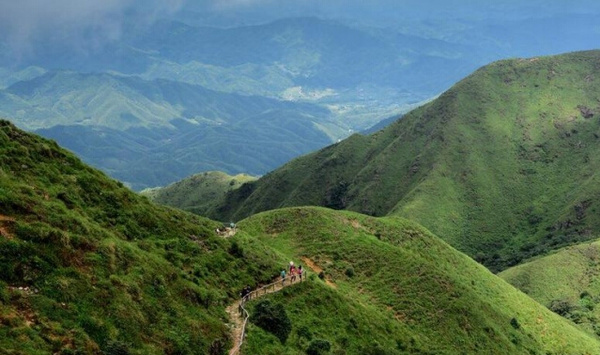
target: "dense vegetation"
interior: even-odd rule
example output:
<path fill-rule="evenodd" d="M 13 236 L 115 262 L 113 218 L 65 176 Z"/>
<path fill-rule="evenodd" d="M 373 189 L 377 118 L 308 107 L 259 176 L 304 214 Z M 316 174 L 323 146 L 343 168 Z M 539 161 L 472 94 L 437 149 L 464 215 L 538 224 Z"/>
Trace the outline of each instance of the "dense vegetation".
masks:
<path fill-rule="evenodd" d="M 146 196 L 156 203 L 176 207 L 191 212 L 201 214 L 215 207 L 216 203 L 223 198 L 227 192 L 238 188 L 244 183 L 256 180 L 256 178 L 245 174 L 239 174 L 235 176 L 230 176 L 222 172 L 212 171 L 193 175 L 183 180 L 162 188 L 157 188 L 147 189 L 140 192 L 141 195 Z"/>
<path fill-rule="evenodd" d="M 210 217 L 223 220 L 239 219 L 261 211 L 287 206 L 314 205 L 353 210 L 376 216 L 397 214 L 417 221 L 459 249 L 466 252 L 493 270 L 499 270 L 518 263 L 524 259 L 563 246 L 592 238 L 600 228 L 598 209 L 600 154 L 597 142 L 600 136 L 598 96 L 600 89 L 600 50 L 549 57 L 500 61 L 484 67 L 457 84 L 434 101 L 413 111 L 385 129 L 369 136 L 356 135 L 312 154 L 296 159 L 258 180 L 231 192 Z"/>
<path fill-rule="evenodd" d="M 551 312 L 416 224 L 397 217 L 375 218 L 353 213 L 311 207 L 284 209 L 258 214 L 239 223 L 240 228 L 248 234 L 238 239 L 250 238 L 253 243 L 268 243 L 281 255 L 302 265 L 310 271 L 309 276 L 312 280 L 268 296 L 271 308 L 281 304 L 292 325 L 289 336 L 284 340 L 258 326 L 250 326 L 243 354 L 294 354 L 317 353 L 329 343 L 332 354 L 592 354 L 600 351 L 598 340 L 576 329 L 574 325 Z M 256 305 L 253 316 L 264 318 L 263 297 Z M 271 318 L 284 317 L 279 310 Z M 321 271 L 324 278 L 323 282 L 317 276 Z"/>
<path fill-rule="evenodd" d="M 600 336 L 600 281 L 598 277 L 600 273 L 600 241 L 595 241 L 561 249 L 555 253 L 503 271 L 499 276 L 553 311 L 574 322 L 584 329 Z"/>
<path fill-rule="evenodd" d="M 54 143 L 19 130 L 6 121 L 0 122 L 0 348 L 11 354 L 83 353 L 192 354 L 223 354 L 230 341 L 225 309 L 243 285 L 269 280 L 277 272 L 271 252 L 258 245 L 246 251 L 215 235 L 214 230 L 219 224 L 200 217 L 152 204 L 102 173 L 89 167 Z"/>

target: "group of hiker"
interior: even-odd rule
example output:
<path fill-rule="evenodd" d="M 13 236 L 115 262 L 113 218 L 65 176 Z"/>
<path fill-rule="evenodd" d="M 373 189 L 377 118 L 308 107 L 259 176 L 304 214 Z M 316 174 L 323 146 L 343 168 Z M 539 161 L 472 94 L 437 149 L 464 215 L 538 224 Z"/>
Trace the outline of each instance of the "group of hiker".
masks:
<path fill-rule="evenodd" d="M 305 278 L 305 271 L 300 264 L 297 268 L 291 260 L 287 268 L 283 268 L 280 273 L 282 285 L 283 286 L 285 285 L 285 281 L 288 280 L 290 281 L 290 284 L 296 282 L 296 280 L 301 281 Z M 245 300 L 249 300 L 252 293 L 250 286 L 245 286 L 240 293 L 241 298 Z"/>
<path fill-rule="evenodd" d="M 282 283 L 283 286 L 286 279 L 286 275 L 289 276 L 290 280 L 291 283 L 295 282 L 297 277 L 299 278 L 299 282 L 303 280 L 304 271 L 301 265 L 297 267 L 295 266 L 293 261 L 290 261 L 289 265 L 287 269 L 287 275 L 286 273 L 286 269 L 282 269 L 282 270 L 280 274 Z"/>

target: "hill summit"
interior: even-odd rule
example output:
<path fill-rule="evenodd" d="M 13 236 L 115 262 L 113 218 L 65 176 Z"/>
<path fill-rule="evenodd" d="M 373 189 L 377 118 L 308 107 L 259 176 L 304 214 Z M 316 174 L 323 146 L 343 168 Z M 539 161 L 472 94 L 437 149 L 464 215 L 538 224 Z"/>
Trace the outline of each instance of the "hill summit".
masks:
<path fill-rule="evenodd" d="M 231 192 L 209 216 L 221 220 L 239 219 L 261 211 L 288 206 L 315 205 L 352 210 L 375 216 L 395 214 L 417 221 L 453 245 L 494 270 L 499 270 L 518 263 L 525 258 L 565 245 L 592 238 L 600 229 L 598 210 L 600 154 L 598 143 L 600 132 L 600 51 L 588 51 L 548 57 L 504 60 L 483 67 L 455 85 L 434 101 L 411 112 L 387 128 L 368 136 L 356 135 L 312 154 L 296 159 L 258 180 Z"/>

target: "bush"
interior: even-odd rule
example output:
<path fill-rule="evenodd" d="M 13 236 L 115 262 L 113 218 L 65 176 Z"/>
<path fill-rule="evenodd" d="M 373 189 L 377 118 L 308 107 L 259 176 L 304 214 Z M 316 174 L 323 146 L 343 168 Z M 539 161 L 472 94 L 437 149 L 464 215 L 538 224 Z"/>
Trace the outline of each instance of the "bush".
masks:
<path fill-rule="evenodd" d="M 511 326 L 515 329 L 519 329 L 520 327 L 520 325 L 517 319 L 513 317 L 510 321 Z"/>
<path fill-rule="evenodd" d="M 354 269 L 352 267 L 348 267 L 345 272 L 345 275 L 350 278 L 352 278 L 355 274 Z"/>
<path fill-rule="evenodd" d="M 306 351 L 306 355 L 321 355 L 325 354 L 329 352 L 331 348 L 331 345 L 329 341 L 321 339 L 314 339 L 309 345 Z"/>
<path fill-rule="evenodd" d="M 129 355 L 130 353 L 128 345 L 120 341 L 115 341 L 109 340 L 111 341 L 108 341 L 106 346 L 103 352 L 103 354 L 108 355 Z"/>
<path fill-rule="evenodd" d="M 286 341 L 292 328 L 291 322 L 286 313 L 283 305 L 279 303 L 273 303 L 269 300 L 261 300 L 256 305 L 253 313 L 250 319 L 252 322 L 261 328 L 275 335 L 280 340 L 282 344 Z"/>
<path fill-rule="evenodd" d="M 574 309 L 575 308 L 573 304 L 572 305 L 570 301 L 563 299 L 556 299 L 558 300 L 553 300 L 550 304 L 549 309 L 554 312 L 564 317 L 566 317 L 570 315 Z"/>

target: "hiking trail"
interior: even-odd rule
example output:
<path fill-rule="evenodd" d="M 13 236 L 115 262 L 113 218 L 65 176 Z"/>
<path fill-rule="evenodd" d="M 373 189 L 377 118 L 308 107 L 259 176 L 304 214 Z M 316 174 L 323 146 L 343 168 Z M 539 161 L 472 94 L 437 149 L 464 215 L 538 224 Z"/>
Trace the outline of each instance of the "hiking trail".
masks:
<path fill-rule="evenodd" d="M 246 302 L 263 296 L 277 292 L 287 287 L 303 282 L 307 279 L 307 274 L 306 270 L 303 272 L 302 281 L 297 275 L 294 282 L 291 281 L 291 276 L 286 276 L 283 280 L 278 277 L 276 281 L 252 291 L 243 298 L 235 302 L 226 308 L 226 311 L 229 315 L 232 327 L 233 345 L 228 354 L 231 355 L 238 355 L 243 343 L 245 335 L 245 330 L 249 315 L 244 306 Z"/>

